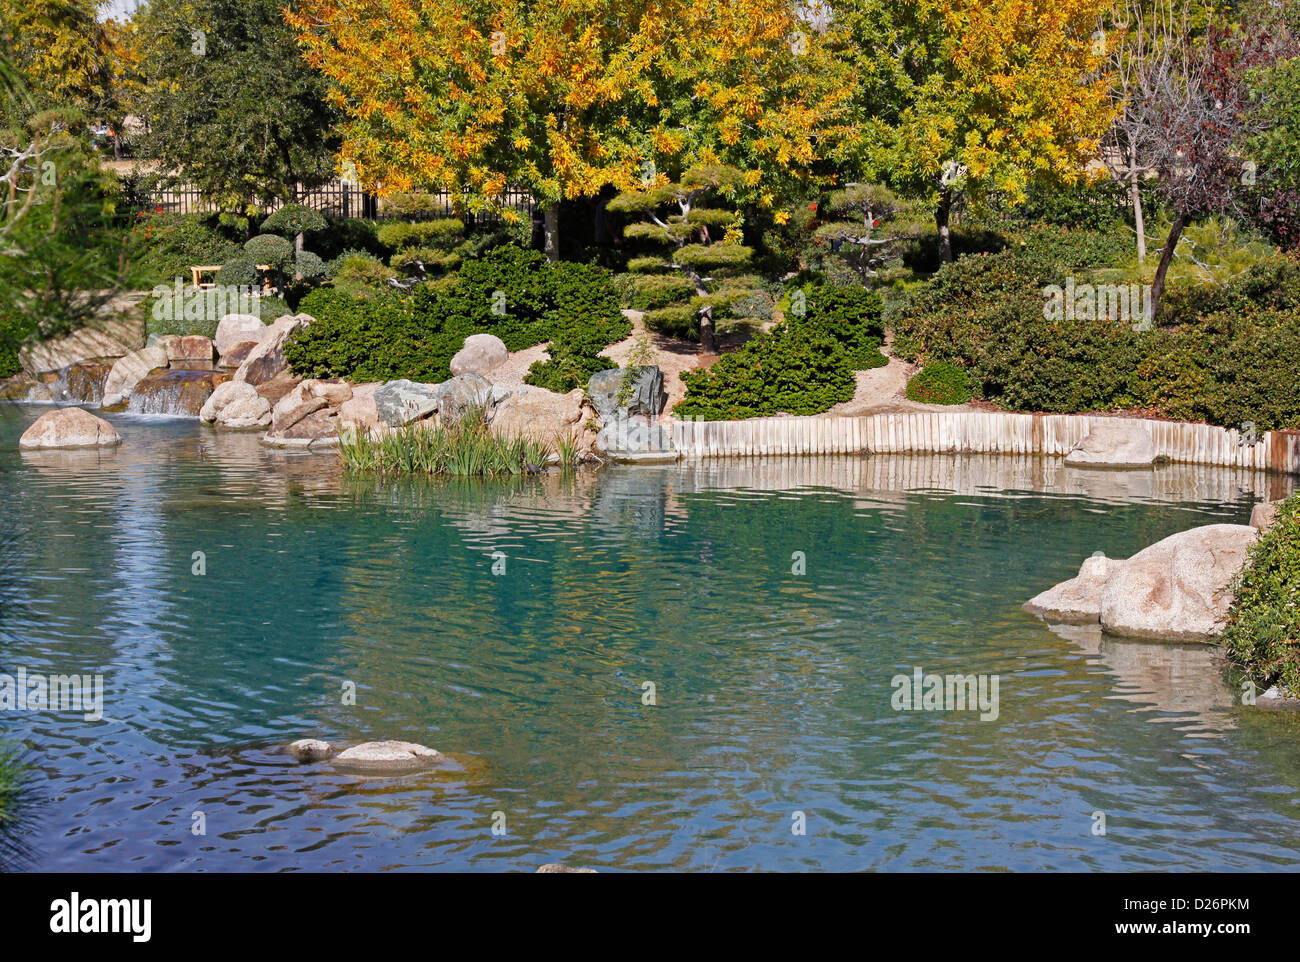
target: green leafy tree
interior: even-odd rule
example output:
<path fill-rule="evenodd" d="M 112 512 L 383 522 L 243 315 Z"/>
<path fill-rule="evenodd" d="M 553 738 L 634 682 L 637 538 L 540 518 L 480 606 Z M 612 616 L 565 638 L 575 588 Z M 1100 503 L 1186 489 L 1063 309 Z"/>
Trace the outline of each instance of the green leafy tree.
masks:
<path fill-rule="evenodd" d="M 148 128 L 139 151 L 160 163 L 173 181 L 191 184 L 225 211 L 244 218 L 257 212 L 263 203 L 292 201 L 298 190 L 315 188 L 333 176 L 337 139 L 332 129 L 339 116 L 325 102 L 325 83 L 302 59 L 278 0 L 153 0 L 135 16 L 134 40 L 140 77 L 132 106 Z"/>

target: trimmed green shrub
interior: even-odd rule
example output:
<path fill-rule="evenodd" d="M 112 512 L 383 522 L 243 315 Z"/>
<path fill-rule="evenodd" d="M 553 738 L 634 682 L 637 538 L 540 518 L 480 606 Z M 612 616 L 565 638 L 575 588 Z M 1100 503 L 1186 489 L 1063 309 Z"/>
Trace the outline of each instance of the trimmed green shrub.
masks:
<path fill-rule="evenodd" d="M 582 373 L 603 369 L 609 362 L 596 356 L 601 349 L 628 336 L 631 326 L 622 315 L 609 273 L 601 268 L 571 263 L 550 264 L 542 254 L 515 247 L 502 247 L 466 264 L 458 275 L 403 291 L 380 288 L 354 294 L 341 288 L 316 290 L 303 298 L 298 309 L 316 317 L 318 322 L 296 333 L 285 346 L 285 354 L 294 372 L 304 377 L 346 377 L 353 380 L 386 380 L 401 378 L 435 383 L 450 376 L 448 364 L 470 333 L 496 333 L 512 351 L 552 340 L 552 365 L 539 371 L 530 383 L 563 384 Z"/>
<path fill-rule="evenodd" d="M 312 282 L 323 280 L 326 273 L 325 264 L 317 254 L 304 250 L 295 254 L 294 263 L 295 273 L 300 274 L 305 281 Z"/>
<path fill-rule="evenodd" d="M 716 420 L 732 420 L 771 415 L 782 412 L 797 415 L 817 414 L 854 396 L 855 378 L 846 353 L 837 340 L 813 326 L 799 331 L 783 323 L 769 332 L 756 335 L 739 350 L 722 356 L 710 369 L 685 372 L 682 376 L 687 388 L 686 398 L 675 407 L 674 414 Z"/>
<path fill-rule="evenodd" d="M 267 262 L 257 260 L 250 254 L 246 252 L 240 252 L 227 261 L 222 268 L 215 276 L 215 283 L 222 285 L 235 285 L 259 287 L 259 273 L 256 265 Z"/>
<path fill-rule="evenodd" d="M 342 258 L 342 262 L 335 270 L 333 280 L 335 289 L 354 294 L 384 290 L 388 279 L 394 276 L 394 272 L 379 259 L 365 254 L 351 254 Z M 327 266 L 327 273 L 333 266 L 334 262 Z"/>
<path fill-rule="evenodd" d="M 325 216 L 318 211 L 300 204 L 290 204 L 282 207 L 267 217 L 261 224 L 261 229 L 265 234 L 296 235 L 324 231 L 328 225 Z"/>
<path fill-rule="evenodd" d="M 271 266 L 278 269 L 286 267 L 294 261 L 294 244 L 286 238 L 271 234 L 260 234 L 245 242 L 244 251 L 252 260 L 254 264 Z"/>
<path fill-rule="evenodd" d="M 963 404 L 972 399 L 966 371 L 952 363 L 940 361 L 927 365 L 924 369 L 909 380 L 906 389 L 906 396 L 911 400 L 924 403 L 947 405 Z"/>
<path fill-rule="evenodd" d="M 1300 693 L 1300 495 L 1292 495 L 1279 508 L 1275 521 L 1248 550 L 1247 562 L 1234 585 L 1235 598 L 1222 639 L 1232 659 L 1246 670 L 1259 686 L 1266 688 L 1279 681 L 1292 692 Z"/>
<path fill-rule="evenodd" d="M 789 319 L 793 327 L 800 330 L 814 328 L 836 339 L 844 349 L 854 370 L 864 370 L 886 365 L 889 361 L 880 351 L 885 332 L 882 318 L 883 306 L 880 293 L 860 287 L 842 287 L 821 285 L 802 288 L 805 298 L 803 315 L 795 314 Z"/>
<path fill-rule="evenodd" d="M 632 278 L 632 290 L 628 306 L 638 310 L 653 310 L 675 304 L 694 296 L 696 291 L 694 283 L 688 277 L 666 274 L 642 274 Z"/>
<path fill-rule="evenodd" d="M 647 311 L 642 318 L 648 328 L 668 336 L 686 340 L 698 340 L 700 336 L 699 316 L 696 308 L 688 304 L 671 306 Z"/>
<path fill-rule="evenodd" d="M 433 247 L 447 244 L 460 238 L 465 233 L 465 225 L 463 221 L 453 218 L 440 218 L 440 219 L 411 222 L 387 222 L 378 228 L 377 237 L 380 243 L 396 251 L 408 248 Z"/>

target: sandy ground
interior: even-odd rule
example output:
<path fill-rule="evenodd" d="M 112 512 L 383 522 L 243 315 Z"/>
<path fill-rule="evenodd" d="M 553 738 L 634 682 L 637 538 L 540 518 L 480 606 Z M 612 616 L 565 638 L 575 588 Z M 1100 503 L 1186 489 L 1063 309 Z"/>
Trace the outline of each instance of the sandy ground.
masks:
<path fill-rule="evenodd" d="M 888 366 L 856 372 L 856 390 L 852 400 L 835 405 L 823 416 L 848 417 L 880 413 L 976 410 L 972 405 L 947 406 L 925 404 L 906 399 L 905 392 L 907 381 L 918 369 L 916 365 L 891 356 Z M 627 338 L 602 350 L 600 354 L 622 365 L 635 346 L 639 333 L 648 333 L 655 352 L 657 363 L 664 375 L 668 399 L 665 411 L 669 412 L 686 395 L 681 373 L 698 367 L 701 361 L 698 344 L 669 337 L 645 330 L 640 312 L 628 311 L 634 332 Z M 489 380 L 510 387 L 521 385 L 529 367 L 537 360 L 548 358 L 547 345 L 539 345 L 511 354 L 504 364 L 490 372 Z"/>

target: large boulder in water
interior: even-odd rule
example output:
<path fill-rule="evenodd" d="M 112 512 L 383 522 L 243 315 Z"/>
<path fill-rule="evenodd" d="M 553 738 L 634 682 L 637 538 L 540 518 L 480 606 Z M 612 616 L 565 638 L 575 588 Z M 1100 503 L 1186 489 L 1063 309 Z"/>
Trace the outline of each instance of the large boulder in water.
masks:
<path fill-rule="evenodd" d="M 266 427 L 271 421 L 271 405 L 253 386 L 243 382 L 228 381 L 218 386 L 204 404 L 199 413 L 199 420 L 229 429 L 250 429 Z"/>
<path fill-rule="evenodd" d="M 1097 554 L 1084 561 L 1076 577 L 1061 583 L 1041 593 L 1023 605 L 1024 609 L 1049 621 L 1070 624 L 1095 624 L 1100 621 L 1101 595 L 1107 581 L 1123 562 Z"/>
<path fill-rule="evenodd" d="M 19 449 L 28 450 L 62 448 L 95 448 L 118 445 L 122 439 L 110 423 L 80 408 L 70 407 L 49 411 L 42 415 L 24 432 L 19 441 Z"/>
<path fill-rule="evenodd" d="M 126 355 L 115 362 L 104 383 L 102 406 L 113 407 L 127 401 L 130 397 L 139 381 L 156 369 L 168 367 L 168 358 L 166 348 L 159 344 L 152 344 Z"/>
<path fill-rule="evenodd" d="M 449 365 L 452 375 L 457 375 L 470 373 L 485 374 L 504 363 L 508 358 L 508 351 L 503 341 L 494 335 L 486 333 L 468 335 L 461 349 L 452 358 Z"/>
<path fill-rule="evenodd" d="M 399 741 L 382 741 L 365 743 L 346 750 L 336 755 L 333 760 L 334 767 L 341 770 L 365 774 L 399 773 L 422 769 L 438 763 L 444 756 L 436 750 L 414 743 Z"/>
<path fill-rule="evenodd" d="M 1149 467 L 1156 461 L 1157 453 L 1150 432 L 1140 425 L 1120 420 L 1102 419 L 1094 422 L 1088 434 L 1067 453 L 1064 463 L 1069 466 L 1119 468 Z"/>
<path fill-rule="evenodd" d="M 1220 634 L 1233 599 L 1231 585 L 1245 563 L 1247 551 L 1260 532 L 1249 525 L 1214 524 L 1194 528 L 1168 537 L 1125 560 L 1107 580 L 1100 598 L 1100 622 L 1105 631 L 1125 636 L 1175 641 L 1209 641 Z"/>
<path fill-rule="evenodd" d="M 283 354 L 283 345 L 295 332 L 313 322 L 314 318 L 307 314 L 285 315 L 274 322 L 256 348 L 251 351 L 234 376 L 234 380 L 246 382 L 255 386 L 270 380 L 288 368 L 288 363 Z"/>

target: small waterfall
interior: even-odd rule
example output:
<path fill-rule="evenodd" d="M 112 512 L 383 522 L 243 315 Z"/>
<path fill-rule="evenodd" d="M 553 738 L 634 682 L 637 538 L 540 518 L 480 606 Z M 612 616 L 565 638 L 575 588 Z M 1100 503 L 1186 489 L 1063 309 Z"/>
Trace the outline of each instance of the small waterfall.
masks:
<path fill-rule="evenodd" d="M 133 414 L 197 417 L 200 409 L 217 385 L 228 379 L 228 373 L 221 372 L 166 369 L 154 372 L 139 381 L 130 396 L 126 411 Z"/>
<path fill-rule="evenodd" d="M 114 360 L 95 358 L 81 361 L 60 369 L 55 380 L 48 385 L 56 402 L 91 403 L 99 403 L 103 399 L 104 386 L 112 366 Z"/>

